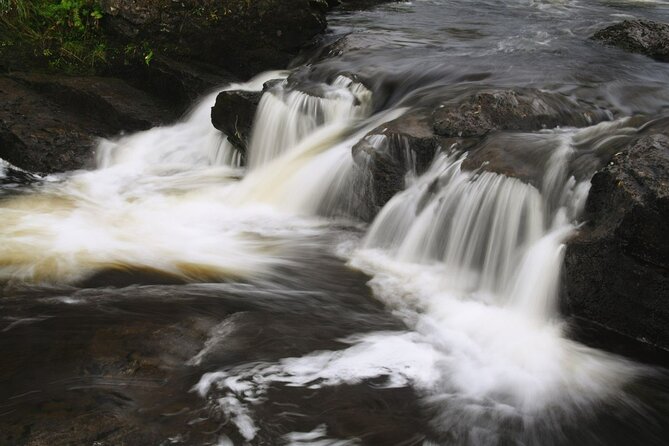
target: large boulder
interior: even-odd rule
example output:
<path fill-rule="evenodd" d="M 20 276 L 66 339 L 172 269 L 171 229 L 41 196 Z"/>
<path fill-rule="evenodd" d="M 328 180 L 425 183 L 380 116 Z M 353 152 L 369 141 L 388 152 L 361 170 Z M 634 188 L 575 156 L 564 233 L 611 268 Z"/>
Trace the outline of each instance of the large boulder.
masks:
<path fill-rule="evenodd" d="M 587 201 L 584 218 L 587 222 L 567 245 L 564 276 L 565 292 L 563 307 L 567 313 L 608 328 L 621 334 L 669 349 L 669 232 L 666 225 L 669 220 L 669 137 L 665 135 L 650 135 L 642 138 L 625 150 L 615 155 L 609 165 L 595 174 Z"/>
<path fill-rule="evenodd" d="M 120 132 L 146 129 L 175 118 L 172 109 L 118 79 L 90 77 L 49 76 L 34 74 L 15 74 L 10 77 L 0 77 L 0 158 L 31 172 L 49 173 L 82 168 L 93 159 L 92 151 L 97 137 L 114 136 Z"/>
<path fill-rule="evenodd" d="M 661 61 L 669 62 L 669 24 L 660 23 L 647 20 L 625 20 L 625 21 L 612 25 L 596 32 L 592 37 L 593 39 L 631 52 L 643 54 Z"/>
<path fill-rule="evenodd" d="M 140 44 L 148 50 L 168 56 L 211 63 L 225 68 L 238 75 L 249 76 L 263 70 L 285 66 L 304 44 L 326 28 L 325 13 L 328 7 L 324 0 L 228 0 L 224 1 L 206 0 L 184 0 L 176 2 L 172 0 L 103 0 L 101 4 L 105 14 L 104 27 L 113 36 L 131 45 Z"/>
<path fill-rule="evenodd" d="M 217 97 L 215 105 L 212 107 L 211 116 L 213 126 L 228 136 L 228 141 L 239 151 L 245 160 L 251 133 L 254 119 L 258 105 L 262 96 L 262 92 L 258 92 L 236 90 L 232 91 L 223 91 Z"/>

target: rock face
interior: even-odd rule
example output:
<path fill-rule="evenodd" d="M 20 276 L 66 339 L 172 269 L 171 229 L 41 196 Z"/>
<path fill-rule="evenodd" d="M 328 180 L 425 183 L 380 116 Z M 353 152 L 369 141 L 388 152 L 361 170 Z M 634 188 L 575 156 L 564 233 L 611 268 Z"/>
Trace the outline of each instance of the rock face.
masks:
<path fill-rule="evenodd" d="M 644 20 L 627 20 L 610 26 L 595 33 L 592 38 L 603 43 L 621 48 L 631 52 L 643 54 L 661 61 L 669 62 L 669 25 L 667 24 Z"/>
<path fill-rule="evenodd" d="M 80 168 L 93 161 L 92 151 L 96 137 L 114 136 L 120 132 L 146 129 L 176 117 L 170 108 L 118 79 L 90 77 L 49 76 L 32 74 L 15 74 L 10 77 L 0 77 L 0 157 L 17 166 L 33 172 L 49 173 Z"/>
<path fill-rule="evenodd" d="M 615 155 L 611 163 L 593 177 L 584 217 L 587 223 L 567 245 L 564 280 L 566 295 L 563 308 L 570 314 L 604 326 L 627 336 L 648 342 L 669 350 L 669 232 L 666 225 L 669 220 L 669 138 L 665 134 L 644 137 L 624 151 Z"/>
<path fill-rule="evenodd" d="M 326 28 L 325 13 L 329 5 L 324 0 L 228 0 L 223 2 L 211 0 L 185 0 L 177 2 L 170 0 L 102 0 L 102 7 L 105 14 L 104 25 L 110 34 L 129 44 L 141 42 L 145 47 L 158 50 L 163 54 L 179 58 L 210 63 L 245 77 L 266 69 L 284 67 L 306 42 Z"/>
<path fill-rule="evenodd" d="M 215 105 L 212 108 L 211 116 L 214 127 L 226 134 L 230 143 L 239 150 L 243 158 L 245 158 L 251 133 L 253 122 L 257 107 L 262 96 L 262 92 L 236 91 L 222 91 L 217 97 Z"/>
<path fill-rule="evenodd" d="M 189 109 L 200 97 L 224 85 L 238 80 L 235 76 L 217 67 L 203 63 L 178 61 L 164 56 L 156 56 L 150 64 L 117 66 L 111 69 L 107 74 L 121 78 L 133 86 L 151 95 L 165 100 L 180 115 Z"/>

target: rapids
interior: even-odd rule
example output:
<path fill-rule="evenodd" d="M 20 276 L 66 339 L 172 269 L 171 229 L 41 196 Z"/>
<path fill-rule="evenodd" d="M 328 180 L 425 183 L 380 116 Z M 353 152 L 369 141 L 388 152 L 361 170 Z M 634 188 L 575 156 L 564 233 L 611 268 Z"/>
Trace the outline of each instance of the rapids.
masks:
<path fill-rule="evenodd" d="M 245 83 L 226 85 L 204 97 L 178 123 L 99 142 L 95 168 L 43 177 L 0 163 L 0 280 L 2 284 L 1 345 L 21 373 L 5 373 L 3 417 L 15 424 L 59 404 L 84 410 L 90 397 L 124 425 L 153 432 L 145 444 L 434 445 L 479 445 L 664 444 L 669 433 L 669 382 L 664 369 L 585 346 L 573 338 L 557 307 L 565 241 L 579 224 L 598 154 L 611 152 L 642 124 L 628 117 L 660 114 L 669 102 L 669 71 L 666 65 L 589 42 L 586 37 L 602 23 L 631 15 L 669 19 L 665 1 L 476 1 L 416 0 L 383 5 L 361 12 L 334 12 L 323 46 L 346 33 L 353 43 L 342 55 L 315 63 L 318 54 L 304 54 L 292 70 L 263 73 Z M 559 128 L 494 135 L 519 152 L 529 153 L 541 168 L 541 179 L 532 183 L 494 173 L 462 168 L 467 154 L 442 146 L 425 173 L 410 167 L 403 188 L 368 222 L 362 214 L 371 176 L 354 161 L 351 148 L 370 132 L 414 109 L 485 86 L 530 86 L 568 94 L 611 110 L 611 120 L 584 128 Z M 209 112 L 220 90 L 261 91 L 269 80 L 258 108 L 249 147 L 248 166 L 210 121 Z M 90 364 L 69 349 L 67 341 L 98 358 Z M 132 356 L 134 368 L 123 368 L 115 356 Z M 382 151 L 383 136 L 367 137 L 371 145 Z"/>

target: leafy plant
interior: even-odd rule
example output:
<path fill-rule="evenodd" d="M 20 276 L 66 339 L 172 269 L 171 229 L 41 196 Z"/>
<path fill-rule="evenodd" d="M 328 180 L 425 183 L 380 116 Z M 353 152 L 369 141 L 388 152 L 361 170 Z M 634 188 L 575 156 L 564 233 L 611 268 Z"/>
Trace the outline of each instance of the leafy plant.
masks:
<path fill-rule="evenodd" d="M 48 59 L 49 66 L 70 71 L 79 71 L 87 69 L 105 61 L 106 55 L 106 44 L 100 28 L 100 21 L 104 15 L 97 0 L 0 0 L 0 36 L 4 42 L 22 44 L 29 43 L 37 48 L 35 52 Z"/>

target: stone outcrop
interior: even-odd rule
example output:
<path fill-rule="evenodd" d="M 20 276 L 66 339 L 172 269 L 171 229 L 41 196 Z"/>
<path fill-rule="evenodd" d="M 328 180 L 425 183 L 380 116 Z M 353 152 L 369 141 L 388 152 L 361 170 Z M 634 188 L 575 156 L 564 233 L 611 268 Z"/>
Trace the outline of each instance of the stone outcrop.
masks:
<path fill-rule="evenodd" d="M 92 160 L 91 151 L 97 137 L 139 130 L 171 121 L 183 113 L 202 95 L 241 77 L 245 78 L 264 70 L 285 67 L 301 48 L 326 28 L 325 13 L 330 8 L 341 4 L 337 1 L 313 0 L 228 0 L 223 2 L 210 0 L 186 0 L 177 2 L 170 0 L 101 0 L 102 18 L 99 25 L 107 50 L 105 61 L 94 69 L 96 76 L 67 76 L 63 74 L 37 75 L 49 70 L 44 58 L 36 57 L 37 51 L 28 43 L 8 46 L 0 55 L 0 72 L 4 73 L 0 81 L 0 158 L 33 172 L 57 172 L 83 167 Z M 244 123 L 237 118 L 228 123 L 218 120 L 219 126 L 231 135 L 231 141 L 243 150 L 250 130 L 251 117 Z M 376 2 L 350 1 L 341 6 L 359 7 Z M 241 118 L 246 109 L 235 113 L 235 117 Z"/>
<path fill-rule="evenodd" d="M 0 158 L 32 172 L 47 173 L 82 168 L 93 160 L 92 152 L 96 138 L 114 136 L 120 132 L 141 130 L 177 118 L 171 108 L 118 79 L 94 77 L 77 77 L 16 73 L 10 77 L 0 77 Z"/>
<path fill-rule="evenodd" d="M 669 232 L 666 225 L 669 220 L 669 138 L 665 135 L 653 135 L 644 137 L 623 151 L 615 155 L 609 165 L 595 174 L 583 217 L 587 222 L 567 245 L 564 279 L 565 289 L 564 310 L 570 314 L 605 327 L 621 334 L 669 349 Z"/>
<path fill-rule="evenodd" d="M 243 158 L 245 158 L 251 133 L 253 122 L 258 105 L 263 92 L 254 92 L 235 90 L 221 92 L 217 97 L 216 102 L 211 112 L 212 124 L 226 135 L 230 143 L 239 150 Z"/>
<path fill-rule="evenodd" d="M 660 23 L 647 20 L 625 20 L 625 21 L 612 25 L 596 32 L 592 37 L 593 39 L 609 45 L 618 47 L 627 51 L 643 54 L 663 62 L 669 62 L 669 24 Z"/>
<path fill-rule="evenodd" d="M 169 0 L 103 0 L 101 5 L 105 14 L 104 26 L 109 34 L 123 42 L 134 43 L 138 42 L 167 56 L 209 63 L 226 69 L 240 76 L 247 77 L 260 71 L 285 66 L 306 42 L 326 29 L 325 13 L 329 5 L 324 0 L 229 0 L 224 2 L 208 0 L 187 0 L 176 2 Z"/>

